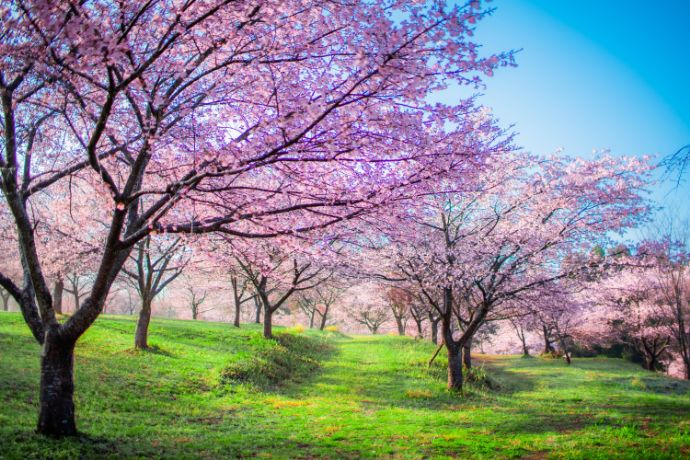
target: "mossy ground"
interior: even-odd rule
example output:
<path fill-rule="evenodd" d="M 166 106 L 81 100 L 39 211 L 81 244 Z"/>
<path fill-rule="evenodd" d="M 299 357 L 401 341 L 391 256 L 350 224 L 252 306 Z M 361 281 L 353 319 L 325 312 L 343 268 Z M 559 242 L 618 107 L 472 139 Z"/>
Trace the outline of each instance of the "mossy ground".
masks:
<path fill-rule="evenodd" d="M 476 361 L 483 366 L 490 384 L 470 387 L 464 396 L 446 392 L 442 357 L 431 370 L 426 365 L 434 345 L 391 336 L 355 336 L 281 330 L 277 341 L 262 340 L 259 329 L 251 324 L 238 330 L 227 324 L 154 319 L 151 329 L 152 352 L 136 352 L 131 349 L 135 324 L 132 318 L 103 316 L 79 342 L 76 360 L 76 399 L 78 424 L 83 436 L 55 441 L 35 434 L 39 350 L 18 314 L 0 312 L 0 458 L 328 458 L 687 458 L 690 454 L 690 383 L 647 372 L 623 360 L 590 358 L 575 359 L 571 367 L 559 360 L 505 356 L 478 356 Z"/>

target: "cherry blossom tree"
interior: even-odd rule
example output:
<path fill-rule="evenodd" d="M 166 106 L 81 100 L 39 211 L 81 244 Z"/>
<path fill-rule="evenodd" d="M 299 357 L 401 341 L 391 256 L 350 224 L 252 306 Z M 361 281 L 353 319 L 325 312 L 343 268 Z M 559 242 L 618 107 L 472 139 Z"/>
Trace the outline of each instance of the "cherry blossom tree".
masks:
<path fill-rule="evenodd" d="M 409 308 L 409 312 L 411 317 L 415 323 L 417 331 L 416 338 L 423 338 L 424 336 L 423 323 L 427 318 L 430 312 L 425 303 L 419 302 L 413 297 L 413 300 Z"/>
<path fill-rule="evenodd" d="M 249 284 L 251 284 L 250 280 L 245 277 L 233 273 L 229 276 L 233 294 L 234 310 L 233 325 L 238 328 L 240 327 L 241 309 L 243 304 L 255 298 L 255 294 L 253 294 Z"/>
<path fill-rule="evenodd" d="M 368 303 L 361 305 L 357 305 L 352 312 L 354 321 L 365 326 L 371 334 L 376 335 L 382 325 L 390 320 L 390 310 L 388 306 L 381 303 Z"/>
<path fill-rule="evenodd" d="M 255 5 L 225 0 L 198 1 L 118 2 L 103 0 L 82 3 L 15 0 L 0 7 L 0 97 L 2 104 L 2 192 L 14 224 L 25 278 L 19 285 L 2 273 L 0 283 L 18 302 L 35 339 L 43 345 L 38 432 L 56 435 L 75 434 L 72 369 L 74 345 L 100 314 L 110 289 L 134 244 L 153 233 L 222 233 L 247 238 L 262 238 L 326 227 L 384 207 L 387 203 L 421 194 L 441 177 L 462 173 L 480 161 L 477 151 L 456 148 L 458 134 L 469 128 L 462 123 L 471 106 L 465 100 L 451 106 L 430 102 L 430 95 L 452 83 L 476 85 L 499 66 L 512 65 L 512 53 L 482 57 L 471 37 L 477 20 L 488 14 L 476 0 L 463 5 L 392 0 L 369 2 L 274 0 Z M 96 261 L 92 287 L 78 310 L 62 323 L 56 316 L 30 209 L 33 198 L 72 177 L 87 181 L 110 197 L 109 205 L 95 210 L 107 236 L 90 259 Z"/>
<path fill-rule="evenodd" d="M 277 240 L 273 243 L 262 242 L 257 244 L 246 243 L 239 249 L 236 244 L 233 249 L 237 263 L 251 283 L 263 310 L 263 333 L 265 338 L 272 338 L 273 315 L 295 294 L 315 288 L 329 279 L 332 274 L 318 262 L 318 252 L 310 251 L 311 247 L 300 250 L 292 245 L 289 238 L 280 239 L 286 245 L 279 245 Z"/>
<path fill-rule="evenodd" d="M 185 252 L 185 247 L 182 243 L 181 238 L 156 238 L 148 236 L 137 243 L 128 263 L 123 268 L 123 273 L 129 280 L 139 295 L 141 302 L 134 341 L 136 349 L 148 349 L 148 331 L 151 318 L 153 301 L 162 291 L 182 274 L 189 263 L 191 256 Z"/>
<path fill-rule="evenodd" d="M 448 386 L 454 389 L 462 389 L 461 350 L 466 347 L 483 324 L 524 314 L 519 308 L 521 299 L 559 283 L 564 286 L 589 266 L 571 263 L 565 256 L 606 239 L 610 233 L 634 226 L 647 210 L 641 192 L 649 168 L 644 161 L 631 158 L 602 157 L 591 161 L 563 158 L 539 159 L 522 155 L 514 155 L 488 169 L 478 183 L 478 190 L 437 196 L 427 202 L 415 213 L 408 212 L 408 227 L 390 235 L 396 240 L 393 261 L 398 271 L 409 281 L 416 282 L 429 303 L 441 316 L 442 335 L 448 354 Z M 569 335 L 562 322 L 552 322 L 563 330 L 555 331 L 561 342 Z M 460 326 L 457 335 L 453 327 L 454 322 Z"/>
<path fill-rule="evenodd" d="M 413 298 L 412 294 L 405 290 L 398 287 L 391 287 L 385 291 L 385 298 L 387 303 L 396 322 L 397 330 L 399 335 L 404 336 L 411 302 Z"/>
<path fill-rule="evenodd" d="M 189 302 L 193 320 L 197 320 L 199 316 L 205 313 L 212 311 L 215 307 L 211 306 L 205 309 L 202 309 L 202 306 L 206 300 L 207 296 L 207 292 L 198 288 L 193 284 L 187 284 L 185 288 L 187 292 L 187 298 Z"/>
<path fill-rule="evenodd" d="M 299 292 L 295 300 L 297 306 L 305 315 L 308 319 L 310 328 L 318 327 L 319 330 L 324 330 L 330 317 L 329 316 L 333 307 L 341 297 L 344 290 L 340 285 L 340 283 L 334 282 L 332 274 L 330 279 L 312 289 Z"/>

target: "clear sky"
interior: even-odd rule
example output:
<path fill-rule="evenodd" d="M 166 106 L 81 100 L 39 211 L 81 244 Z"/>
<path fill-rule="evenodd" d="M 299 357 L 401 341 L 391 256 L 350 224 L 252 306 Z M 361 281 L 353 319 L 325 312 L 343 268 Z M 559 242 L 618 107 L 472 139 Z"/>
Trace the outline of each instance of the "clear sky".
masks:
<path fill-rule="evenodd" d="M 504 125 L 515 123 L 518 145 L 530 152 L 548 154 L 561 147 L 571 155 L 591 155 L 593 149 L 608 148 L 617 155 L 654 155 L 661 158 L 690 143 L 690 0 L 650 1 L 642 0 L 495 0 L 490 5 L 497 8 L 493 16 L 480 22 L 476 34 L 477 42 L 484 44 L 485 53 L 509 49 L 522 49 L 517 56 L 518 67 L 501 70 L 488 80 L 482 103 L 491 107 Z M 668 183 L 658 185 L 652 195 L 655 199 L 673 207 L 681 207 L 684 214 L 690 206 L 690 185 L 687 181 L 676 191 Z"/>

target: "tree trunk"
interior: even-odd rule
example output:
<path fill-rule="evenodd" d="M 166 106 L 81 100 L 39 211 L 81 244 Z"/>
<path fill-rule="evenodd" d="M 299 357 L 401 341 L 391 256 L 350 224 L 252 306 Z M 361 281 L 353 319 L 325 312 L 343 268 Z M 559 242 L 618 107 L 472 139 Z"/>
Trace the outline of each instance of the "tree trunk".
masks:
<path fill-rule="evenodd" d="M 431 321 L 431 339 L 434 344 L 438 344 L 438 321 Z"/>
<path fill-rule="evenodd" d="M 269 307 L 264 308 L 263 334 L 266 339 L 269 339 L 273 338 L 272 331 L 272 313 Z"/>
<path fill-rule="evenodd" d="M 571 363 L 571 359 L 567 346 L 566 342 L 564 337 L 560 336 L 559 338 L 563 349 L 564 357 L 568 365 L 572 364 Z"/>
<path fill-rule="evenodd" d="M 37 430 L 40 434 L 59 437 L 64 436 L 72 436 L 77 434 L 73 396 L 74 391 L 73 372 L 73 358 L 75 342 L 62 340 L 59 336 L 56 328 L 46 334 L 41 355 L 40 400 L 40 409 Z"/>
<path fill-rule="evenodd" d="M 148 344 L 147 340 L 148 336 L 148 330 L 151 317 L 151 302 L 147 300 L 142 302 L 142 306 L 137 324 L 135 335 L 135 349 L 148 349 Z"/>
<path fill-rule="evenodd" d="M 326 326 L 328 316 L 329 308 L 331 307 L 325 307 L 324 312 L 322 315 L 319 329 L 322 331 L 323 331 Z"/>
<path fill-rule="evenodd" d="M 53 294 L 53 308 L 56 314 L 62 314 L 62 300 L 64 288 L 64 283 L 61 277 L 59 277 L 54 281 Z"/>
<path fill-rule="evenodd" d="M 463 366 L 468 369 L 472 368 L 471 352 L 471 348 L 472 340 L 470 337 L 465 343 L 462 348 L 462 352 Z"/>
<path fill-rule="evenodd" d="M 463 377 L 462 362 L 460 348 L 457 344 L 452 344 L 446 343 L 448 362 L 448 380 L 447 385 L 449 390 L 462 391 L 463 383 Z"/>
<path fill-rule="evenodd" d="M 3 304 L 3 311 L 9 311 L 9 304 L 10 294 L 9 292 L 5 290 L 0 288 L 0 297 L 2 298 Z"/>
<path fill-rule="evenodd" d="M 238 328 L 240 327 L 240 317 L 241 311 L 240 306 L 238 302 L 235 302 L 235 313 L 234 318 L 233 325 Z"/>
<path fill-rule="evenodd" d="M 231 284 L 233 289 L 234 309 L 234 318 L 233 325 L 238 328 L 240 327 L 241 306 L 241 302 L 240 295 L 238 295 L 238 282 L 236 277 L 231 277 Z"/>
<path fill-rule="evenodd" d="M 75 312 L 79 310 L 80 308 L 80 298 L 79 285 L 79 281 L 78 278 L 76 282 L 72 282 L 72 292 L 74 300 L 74 310 Z"/>
<path fill-rule="evenodd" d="M 421 319 L 416 319 L 415 317 L 415 320 L 417 328 L 417 337 L 419 338 L 423 338 L 422 322 Z"/>
<path fill-rule="evenodd" d="M 553 347 L 549 338 L 549 334 L 547 330 L 546 326 L 543 326 L 543 335 L 545 343 L 545 347 L 543 353 L 543 354 L 547 354 L 552 353 L 555 351 Z"/>
<path fill-rule="evenodd" d="M 452 288 L 447 287 L 443 289 L 443 300 L 444 314 L 441 318 L 441 323 L 443 339 L 447 350 L 448 366 L 448 381 L 447 383 L 448 389 L 455 391 L 462 391 L 463 383 L 463 375 L 461 349 L 463 344 L 456 342 L 453 338 L 452 313 L 453 297 Z"/>
<path fill-rule="evenodd" d="M 396 323 L 398 331 L 398 333 L 400 336 L 404 336 L 405 334 L 405 328 L 402 319 L 402 317 L 395 316 Z"/>
<path fill-rule="evenodd" d="M 311 314 L 309 318 L 309 327 L 311 330 L 314 326 L 314 319 L 316 311 L 317 310 L 312 310 Z"/>
<path fill-rule="evenodd" d="M 256 311 L 255 309 L 255 323 L 260 325 L 261 321 L 261 305 L 260 301 L 257 295 L 254 299 Z"/>

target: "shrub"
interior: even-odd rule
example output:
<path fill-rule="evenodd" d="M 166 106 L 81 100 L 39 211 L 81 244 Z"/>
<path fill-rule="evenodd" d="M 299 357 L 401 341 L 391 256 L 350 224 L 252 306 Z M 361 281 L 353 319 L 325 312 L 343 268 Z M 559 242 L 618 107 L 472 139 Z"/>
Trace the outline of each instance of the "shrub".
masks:
<path fill-rule="evenodd" d="M 477 387 L 489 389 L 497 389 L 498 387 L 497 383 L 490 378 L 484 366 L 476 366 L 469 368 L 465 368 L 464 370 L 466 374 L 466 381 L 472 384 Z"/>
<path fill-rule="evenodd" d="M 258 352 L 244 360 L 233 363 L 225 367 L 220 374 L 220 385 L 244 383 L 264 389 L 283 386 L 292 381 L 298 380 L 311 374 L 320 367 L 320 361 L 331 349 L 324 340 L 288 334 L 281 334 L 276 336 L 267 348 Z"/>
<path fill-rule="evenodd" d="M 337 325 L 329 325 L 331 326 L 326 326 L 324 330 L 327 332 L 330 332 L 335 333 L 339 331 L 339 329 Z"/>

